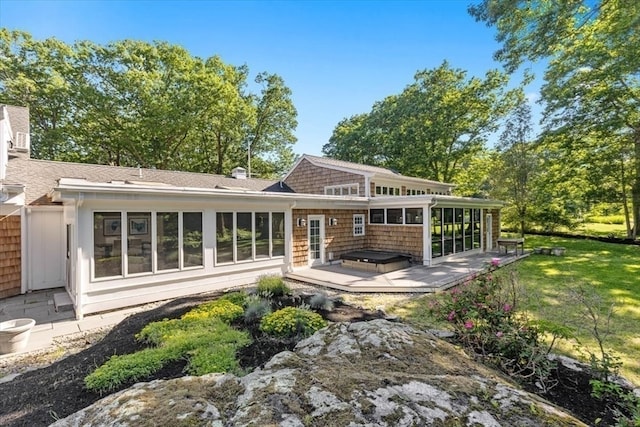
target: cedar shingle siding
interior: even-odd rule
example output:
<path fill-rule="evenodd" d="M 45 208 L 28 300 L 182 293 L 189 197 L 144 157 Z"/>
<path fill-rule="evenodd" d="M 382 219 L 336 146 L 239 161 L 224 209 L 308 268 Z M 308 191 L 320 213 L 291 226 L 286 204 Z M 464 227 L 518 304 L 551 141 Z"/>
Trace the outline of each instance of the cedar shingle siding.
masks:
<path fill-rule="evenodd" d="M 306 218 L 310 215 L 324 215 L 325 238 L 324 242 L 325 248 L 326 261 L 329 261 L 329 253 L 331 252 L 334 260 L 338 260 L 342 254 L 361 249 L 365 246 L 366 236 L 353 237 L 353 214 L 367 214 L 367 210 L 362 209 L 358 210 L 308 209 L 293 209 L 293 262 L 295 267 L 306 266 L 308 262 L 308 244 L 307 227 L 300 227 L 296 226 L 296 218 Z M 329 225 L 329 218 L 337 218 L 337 225 L 333 226 Z M 365 227 L 365 235 L 369 232 Z"/>
<path fill-rule="evenodd" d="M 379 224 L 371 225 L 367 224 L 367 235 L 366 248 L 368 249 L 392 252 L 396 252 L 404 254 L 411 254 L 413 262 L 421 263 L 424 257 L 423 248 L 423 226 L 383 225 Z"/>
<path fill-rule="evenodd" d="M 359 183 L 359 196 L 365 196 L 364 176 L 314 165 L 304 158 L 286 179 L 285 182 L 295 193 L 320 194 L 324 194 L 324 186 L 328 186 Z"/>
<path fill-rule="evenodd" d="M 0 298 L 5 298 L 11 296 L 17 295 L 21 293 L 21 220 L 20 216 L 0 216 Z"/>

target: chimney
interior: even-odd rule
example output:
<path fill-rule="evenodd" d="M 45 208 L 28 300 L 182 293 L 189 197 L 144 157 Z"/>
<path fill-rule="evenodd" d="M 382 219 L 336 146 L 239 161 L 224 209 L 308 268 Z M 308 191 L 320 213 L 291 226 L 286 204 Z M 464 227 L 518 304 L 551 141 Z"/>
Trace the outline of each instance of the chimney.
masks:
<path fill-rule="evenodd" d="M 232 170 L 232 177 L 236 179 L 247 179 L 247 176 L 246 169 L 245 169 L 241 167 L 237 167 Z"/>

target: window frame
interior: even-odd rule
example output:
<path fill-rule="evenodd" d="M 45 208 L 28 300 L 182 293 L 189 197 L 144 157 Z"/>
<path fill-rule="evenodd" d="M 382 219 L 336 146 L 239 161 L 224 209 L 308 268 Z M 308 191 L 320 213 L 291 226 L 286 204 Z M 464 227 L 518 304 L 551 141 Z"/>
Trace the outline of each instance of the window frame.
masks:
<path fill-rule="evenodd" d="M 360 237 L 365 236 L 365 214 L 353 214 L 353 218 L 352 222 L 353 226 L 353 236 L 356 237 Z"/>

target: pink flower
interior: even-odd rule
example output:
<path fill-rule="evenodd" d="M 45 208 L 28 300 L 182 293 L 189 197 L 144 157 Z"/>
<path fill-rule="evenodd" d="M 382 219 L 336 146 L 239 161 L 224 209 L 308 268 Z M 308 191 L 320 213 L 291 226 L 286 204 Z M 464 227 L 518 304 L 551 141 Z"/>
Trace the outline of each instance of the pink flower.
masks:
<path fill-rule="evenodd" d="M 498 267 L 500 263 L 500 259 L 498 258 L 492 258 L 491 262 L 491 266 Z"/>
<path fill-rule="evenodd" d="M 473 327 L 474 326 L 472 321 L 468 320 L 464 323 L 464 327 L 467 329 L 472 329 Z"/>
<path fill-rule="evenodd" d="M 497 332 L 496 333 L 496 337 L 501 338 L 503 336 L 503 332 L 499 331 Z"/>
<path fill-rule="evenodd" d="M 455 317 L 455 311 L 451 311 L 448 316 L 447 319 L 448 321 L 452 321 Z"/>
<path fill-rule="evenodd" d="M 504 304 L 503 309 L 506 313 L 507 312 L 511 311 L 512 307 L 510 304 Z"/>

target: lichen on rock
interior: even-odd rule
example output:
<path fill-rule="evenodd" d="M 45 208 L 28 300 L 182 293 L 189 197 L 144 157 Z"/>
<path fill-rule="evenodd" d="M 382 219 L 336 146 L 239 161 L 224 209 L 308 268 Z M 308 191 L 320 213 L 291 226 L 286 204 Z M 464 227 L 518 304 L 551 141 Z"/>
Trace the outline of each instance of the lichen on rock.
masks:
<path fill-rule="evenodd" d="M 55 426 L 107 424 L 125 426 L 152 424 L 159 425 L 255 426 L 274 425 L 291 427 L 304 426 L 407 426 L 441 424 L 480 426 L 583 426 L 581 422 L 538 397 L 528 393 L 495 372 L 474 362 L 458 349 L 428 333 L 403 324 L 384 320 L 374 320 L 367 322 L 333 324 L 299 343 L 293 351 L 280 353 L 264 366 L 240 378 L 230 375 L 211 374 L 205 376 L 138 384 L 131 388 L 109 396 L 73 415 L 57 422 Z"/>

